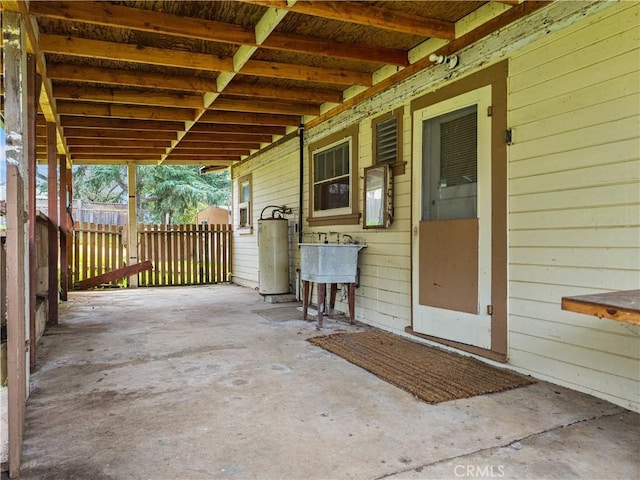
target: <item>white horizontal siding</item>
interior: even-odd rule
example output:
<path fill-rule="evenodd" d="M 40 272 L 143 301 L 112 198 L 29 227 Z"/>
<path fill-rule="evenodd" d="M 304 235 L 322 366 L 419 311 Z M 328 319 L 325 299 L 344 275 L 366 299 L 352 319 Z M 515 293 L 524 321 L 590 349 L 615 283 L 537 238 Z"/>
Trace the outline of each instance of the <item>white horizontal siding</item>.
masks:
<path fill-rule="evenodd" d="M 252 288 L 258 287 L 259 277 L 258 264 L 258 222 L 263 209 L 271 205 L 286 206 L 292 209 L 293 214 L 289 216 L 289 245 L 290 281 L 292 285 L 295 281 L 294 253 L 292 249 L 292 238 L 298 217 L 298 185 L 299 181 L 298 152 L 291 148 L 287 151 L 281 147 L 277 147 L 267 152 L 255 169 L 242 167 L 240 171 L 234 173 L 234 199 L 237 210 L 237 178 L 251 172 L 252 188 L 252 201 L 251 210 L 253 227 L 251 232 L 235 231 L 232 270 L 234 283 Z M 267 209 L 264 213 L 265 218 L 270 218 L 272 209 Z"/>
<path fill-rule="evenodd" d="M 360 224 L 310 229 L 303 217 L 306 242 L 319 232 L 348 234 L 369 246 L 360 253 L 360 285 L 356 292 L 356 316 L 359 321 L 401 334 L 411 322 L 411 207 L 412 121 L 408 107 L 410 100 L 505 58 L 510 58 L 508 114 L 515 141 L 509 149 L 509 351 L 511 366 L 535 376 L 600 396 L 639 411 L 637 377 L 639 329 L 635 326 L 560 310 L 561 296 L 640 287 L 638 267 L 640 241 L 638 108 L 640 76 L 638 42 L 638 4 L 626 2 L 615 6 L 604 2 L 560 2 L 554 3 L 460 52 L 460 65 L 454 70 L 436 67 L 428 69 L 306 132 L 306 145 L 349 126 L 359 125 L 358 182 L 362 193 L 364 168 L 373 164 L 371 118 L 403 106 L 403 160 L 407 162 L 405 174 L 394 178 L 394 222 L 388 230 L 364 230 Z M 297 220 L 298 190 L 298 139 L 293 139 L 237 167 L 235 177 L 252 171 L 254 186 L 254 221 L 267 203 L 294 207 Z M 254 235 L 236 235 L 235 263 L 249 285 L 257 285 L 257 246 Z M 308 178 L 309 160 L 305 151 L 304 212 L 308 211 Z M 347 311 L 345 299 L 338 296 L 337 309 Z M 298 267 L 298 249 L 291 250 L 294 267 Z M 291 234 L 291 245 L 297 244 L 297 235 Z M 362 194 L 357 201 L 362 212 Z"/>
<path fill-rule="evenodd" d="M 509 122 L 515 133 L 515 143 L 509 149 L 509 353 L 511 364 L 533 375 L 601 396 L 634 410 L 640 410 L 640 329 L 636 326 L 560 310 L 562 296 L 640 288 L 640 98 L 638 91 L 640 73 L 639 4 L 623 2 L 525 48 L 513 56 L 510 66 L 509 91 Z"/>

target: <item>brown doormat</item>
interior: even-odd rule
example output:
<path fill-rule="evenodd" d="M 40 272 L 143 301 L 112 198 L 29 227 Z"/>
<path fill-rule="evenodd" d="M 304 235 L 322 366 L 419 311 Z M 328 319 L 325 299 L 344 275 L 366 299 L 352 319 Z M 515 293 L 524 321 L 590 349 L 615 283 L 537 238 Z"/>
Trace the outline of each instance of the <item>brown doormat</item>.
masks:
<path fill-rule="evenodd" d="M 475 359 L 417 343 L 389 333 L 376 331 L 368 331 L 359 333 L 340 333 L 309 338 L 310 342 L 325 349 L 370 372 L 382 379 L 404 390 L 429 403 L 436 403 L 511 389 L 535 383 L 531 378 L 512 372 L 490 366 Z"/>

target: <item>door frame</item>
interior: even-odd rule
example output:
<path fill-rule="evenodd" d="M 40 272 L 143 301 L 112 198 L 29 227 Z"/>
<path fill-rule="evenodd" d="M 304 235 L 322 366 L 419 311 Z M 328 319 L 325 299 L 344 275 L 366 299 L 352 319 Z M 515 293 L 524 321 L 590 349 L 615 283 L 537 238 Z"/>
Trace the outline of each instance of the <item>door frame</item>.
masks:
<path fill-rule="evenodd" d="M 410 111 L 412 120 L 417 111 L 489 85 L 491 86 L 491 245 L 492 258 L 491 263 L 491 284 L 493 313 L 491 320 L 491 349 L 485 349 L 441 338 L 417 333 L 413 329 L 413 307 L 412 311 L 412 325 L 406 329 L 407 332 L 439 343 L 501 362 L 507 362 L 508 274 L 507 211 L 507 145 L 505 141 L 505 133 L 507 129 L 507 92 L 508 60 L 504 60 L 485 69 L 458 80 L 435 91 L 415 99 L 411 102 Z M 418 226 L 419 219 L 415 217 L 412 209 L 412 229 Z M 417 259 L 412 258 L 412 269 L 417 268 Z M 416 238 L 413 234 L 411 238 L 413 252 Z M 413 162 L 422 161 L 421 157 L 413 158 Z"/>
<path fill-rule="evenodd" d="M 491 101 L 491 86 L 488 85 L 414 112 L 413 124 L 414 160 L 422 154 L 422 162 L 415 162 L 413 169 L 413 215 L 417 229 L 413 236 L 412 252 L 414 263 L 412 283 L 413 292 L 412 313 L 413 328 L 416 332 L 432 336 L 438 336 L 484 349 L 491 349 L 491 316 L 486 307 L 492 304 L 491 289 L 491 216 L 491 119 L 487 114 Z M 476 213 L 471 217 L 447 219 L 431 218 L 426 220 L 421 216 L 425 208 L 424 197 L 425 193 L 435 188 L 431 161 L 426 162 L 429 154 L 425 148 L 434 138 L 426 138 L 426 125 L 430 122 L 452 117 L 472 106 L 476 106 L 477 128 L 477 146 Z M 459 251 L 455 259 L 448 259 L 439 242 L 448 253 Z M 431 271 L 433 276 L 426 280 L 423 276 L 423 269 Z"/>

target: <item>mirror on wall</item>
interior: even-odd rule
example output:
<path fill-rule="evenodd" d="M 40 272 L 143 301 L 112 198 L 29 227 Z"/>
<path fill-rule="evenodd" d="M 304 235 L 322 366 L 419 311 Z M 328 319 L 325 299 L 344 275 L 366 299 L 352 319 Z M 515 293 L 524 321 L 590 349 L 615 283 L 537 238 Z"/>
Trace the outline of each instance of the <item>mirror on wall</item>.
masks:
<path fill-rule="evenodd" d="M 388 164 L 381 164 L 365 168 L 364 173 L 364 221 L 363 228 L 367 229 L 384 228 L 388 228 L 392 222 L 393 218 L 393 200 L 391 171 Z"/>

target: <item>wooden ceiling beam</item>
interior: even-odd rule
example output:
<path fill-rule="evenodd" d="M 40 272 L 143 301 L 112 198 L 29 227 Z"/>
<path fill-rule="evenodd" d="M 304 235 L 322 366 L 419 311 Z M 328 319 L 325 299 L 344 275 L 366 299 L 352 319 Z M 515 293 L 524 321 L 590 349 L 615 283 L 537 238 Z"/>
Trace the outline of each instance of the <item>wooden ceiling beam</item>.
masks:
<path fill-rule="evenodd" d="M 204 108 L 202 96 L 160 93 L 153 91 L 138 91 L 121 89 L 90 87 L 83 87 L 64 85 L 53 85 L 53 94 L 57 99 L 108 103 L 139 105 L 146 105 L 175 107 Z"/>
<path fill-rule="evenodd" d="M 194 118 L 194 113 L 192 109 L 157 107 L 147 107 L 113 104 L 107 104 L 83 102 L 65 101 L 58 101 L 57 106 L 59 115 L 74 116 L 83 116 L 148 120 L 163 120 L 192 121 Z"/>
<path fill-rule="evenodd" d="M 401 66 L 409 66 L 408 53 L 404 50 L 381 47 L 377 47 L 361 44 L 348 44 L 334 41 L 277 32 L 273 32 L 261 46 L 264 48 L 282 50 L 321 56 L 371 62 Z"/>
<path fill-rule="evenodd" d="M 118 140 L 125 139 L 150 140 L 173 141 L 177 139 L 176 132 L 162 131 L 132 130 L 101 128 L 82 128 L 64 127 L 64 132 L 65 138 L 69 140 L 82 139 L 111 139 Z"/>
<path fill-rule="evenodd" d="M 123 155 L 95 153 L 74 153 L 76 154 L 71 154 L 74 165 L 77 160 L 93 160 L 98 161 L 102 160 L 106 161 L 111 160 L 125 161 L 130 160 L 146 160 L 158 162 L 160 161 L 161 157 L 160 155 L 146 154 L 133 154 Z"/>
<path fill-rule="evenodd" d="M 110 85 L 118 85 L 173 90 L 200 92 L 217 92 L 217 81 L 214 79 L 184 75 L 180 76 L 168 75 L 151 72 L 77 65 L 60 63 L 51 63 L 48 69 L 48 77 L 55 80 L 64 80 L 78 82 L 96 83 Z"/>
<path fill-rule="evenodd" d="M 230 165 L 241 160 L 241 155 L 232 155 L 216 157 L 202 156 L 197 155 L 188 157 L 176 156 L 175 157 L 170 153 L 163 162 L 163 164 L 171 164 L 171 161 L 183 163 L 190 163 L 188 162 L 203 164 L 221 164 Z"/>
<path fill-rule="evenodd" d="M 218 111 L 208 111 L 201 116 L 200 123 L 227 123 L 239 125 L 254 125 L 277 126 L 299 126 L 301 117 L 293 115 L 266 114 L 256 113 L 224 112 Z"/>
<path fill-rule="evenodd" d="M 195 156 L 204 157 L 221 157 L 225 158 L 231 155 L 250 155 L 250 149 L 233 149 L 235 148 L 217 150 L 205 149 L 182 149 L 178 146 L 172 150 L 170 155 L 174 157 L 185 157 L 187 156 L 191 157 Z"/>
<path fill-rule="evenodd" d="M 230 98 L 219 98 L 211 105 L 210 110 L 250 112 L 259 113 L 266 113 L 289 114 L 301 116 L 304 115 L 316 116 L 320 115 L 320 106 L 306 103 L 299 103 L 281 100 L 267 100 L 257 99 L 253 100 Z"/>
<path fill-rule="evenodd" d="M 41 51 L 55 54 L 76 56 L 88 58 L 99 58 L 111 60 L 156 65 L 167 67 L 174 67 L 216 72 L 225 71 L 233 71 L 233 63 L 230 57 L 219 57 L 214 55 L 176 50 L 172 50 L 139 45 L 113 42 L 47 34 L 41 34 L 39 45 Z"/>
<path fill-rule="evenodd" d="M 61 116 L 61 123 L 64 128 L 70 127 L 94 129 L 99 129 L 103 128 L 121 130 L 139 130 L 168 131 L 173 132 L 180 131 L 185 127 L 183 122 L 121 119 L 93 117 L 67 116 Z"/>
<path fill-rule="evenodd" d="M 368 5 L 363 2 L 345 1 L 297 1 L 292 7 L 280 1 L 262 0 L 245 0 L 249 3 L 278 8 L 283 8 L 294 12 L 317 17 L 379 28 L 387 30 L 434 38 L 450 40 L 455 39 L 455 23 L 444 21 L 438 19 L 419 16 L 375 6 Z"/>
<path fill-rule="evenodd" d="M 204 149 L 221 150 L 230 149 L 257 150 L 261 148 L 261 142 L 206 142 L 190 141 L 181 140 L 177 147 L 173 150 L 194 149 Z"/>
<path fill-rule="evenodd" d="M 358 72 L 341 69 L 316 67 L 301 65 L 277 63 L 258 60 L 248 60 L 239 73 L 249 75 L 275 78 L 317 82 L 322 83 L 350 86 L 356 85 L 363 86 L 372 86 L 372 78 L 371 74 L 364 72 Z"/>
<path fill-rule="evenodd" d="M 42 34 L 40 38 L 40 50 L 49 53 L 129 62 L 216 72 L 234 72 L 234 63 L 231 57 L 220 57 L 213 55 L 129 44 L 86 39 L 58 35 Z M 371 74 L 340 69 L 324 68 L 254 60 L 250 60 L 238 71 L 243 74 L 298 80 L 316 81 L 321 78 L 323 83 L 333 83 L 343 85 L 357 85 L 372 86 Z"/>
<path fill-rule="evenodd" d="M 154 89 L 189 91 L 202 93 L 207 92 L 217 92 L 217 81 L 213 79 L 185 75 L 181 76 L 176 76 L 139 71 L 97 67 L 58 63 L 51 63 L 49 67 L 48 74 L 50 79 L 87 83 L 93 83 L 118 86 L 140 87 Z M 343 100 L 341 91 L 316 88 L 289 87 L 285 88 L 278 86 L 258 85 L 251 82 L 234 80 L 225 88 L 224 93 L 254 97 L 262 97 L 322 103 L 326 102 L 339 103 Z"/>
<path fill-rule="evenodd" d="M 161 12 L 111 5 L 104 2 L 87 3 L 81 2 L 47 2 L 30 2 L 30 13 L 38 17 L 61 19 L 118 28 L 124 28 L 158 34 L 240 45 L 260 46 L 265 48 L 324 56 L 337 57 L 404 66 L 409 65 L 407 52 L 400 49 L 382 48 L 365 45 L 351 45 L 335 41 L 297 35 L 272 32 L 263 42 L 257 42 L 255 33 L 238 25 L 208 20 L 173 15 Z"/>
<path fill-rule="evenodd" d="M 118 147 L 106 147 L 84 146 L 69 146 L 71 155 L 84 154 L 106 155 L 119 156 L 125 156 L 133 154 L 138 155 L 144 154 L 145 155 L 156 155 L 160 156 L 166 152 L 166 148 L 146 148 L 142 150 L 138 148 Z"/>
<path fill-rule="evenodd" d="M 314 88 L 287 87 L 263 85 L 256 85 L 249 82 L 238 81 L 234 80 L 225 88 L 224 93 L 229 94 L 252 97 L 264 97 L 276 99 L 322 103 L 326 102 L 339 103 L 343 100 L 342 92 L 333 90 Z"/>
<path fill-rule="evenodd" d="M 83 147 L 101 147 L 148 148 L 169 148 L 171 145 L 171 140 L 162 141 L 158 140 L 124 139 L 120 137 L 116 138 L 102 138 L 98 137 L 84 138 L 76 138 L 67 136 L 67 145 L 73 149 Z"/>
<path fill-rule="evenodd" d="M 249 134 L 245 135 L 241 134 L 213 133 L 194 133 L 190 132 L 182 138 L 180 145 L 188 144 L 213 143 L 231 144 L 236 143 L 258 144 L 265 143 L 271 143 L 273 140 L 273 136 L 268 134 Z"/>
<path fill-rule="evenodd" d="M 245 135 L 249 134 L 256 135 L 286 135 L 286 126 L 266 125 L 235 124 L 213 123 L 209 123 L 197 124 L 192 127 L 187 135 L 214 134 L 218 134 L 222 133 L 227 134 L 238 134 Z"/>
<path fill-rule="evenodd" d="M 250 44 L 256 40 L 253 32 L 238 25 L 209 20 L 179 16 L 151 10 L 112 5 L 102 2 L 77 2 L 47 1 L 45 2 L 30 2 L 30 13 L 38 17 L 53 18 L 118 28 L 130 29 L 152 33 L 199 39 L 234 44 Z"/>

